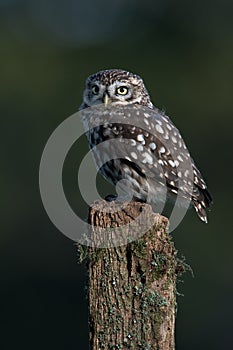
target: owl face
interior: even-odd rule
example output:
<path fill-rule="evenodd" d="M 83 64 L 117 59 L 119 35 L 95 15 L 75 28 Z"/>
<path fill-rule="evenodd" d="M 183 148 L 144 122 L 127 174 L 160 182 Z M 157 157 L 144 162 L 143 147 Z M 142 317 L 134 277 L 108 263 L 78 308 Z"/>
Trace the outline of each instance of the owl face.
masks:
<path fill-rule="evenodd" d="M 152 104 L 150 98 L 142 80 L 139 76 L 129 72 L 123 70 L 115 69 L 107 70 L 101 71 L 88 77 L 86 81 L 86 88 L 84 92 L 83 99 L 83 104 L 80 109 L 93 106 L 98 104 L 111 105 L 119 105 L 138 104 L 146 106 L 152 108 Z"/>

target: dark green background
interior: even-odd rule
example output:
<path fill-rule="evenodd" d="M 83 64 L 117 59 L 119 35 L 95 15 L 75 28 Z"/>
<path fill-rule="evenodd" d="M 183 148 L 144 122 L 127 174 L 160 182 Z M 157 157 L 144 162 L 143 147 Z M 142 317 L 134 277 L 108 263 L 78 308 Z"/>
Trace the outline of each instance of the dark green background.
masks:
<path fill-rule="evenodd" d="M 184 277 L 184 284 L 180 283 L 177 290 L 185 295 L 178 297 L 178 313 L 176 327 L 176 350 L 228 349 L 233 342 L 232 323 L 233 304 L 232 211 L 232 188 L 233 76 L 232 72 L 233 52 L 233 2 L 229 0 L 215 1 L 111 1 L 30 1 L 0 0 L 0 50 L 1 142 L 1 224 L 0 247 L 1 304 L 0 312 L 1 326 L 0 349 L 88 349 L 87 310 L 84 287 L 85 283 L 85 268 L 77 264 L 77 256 L 74 243 L 60 233 L 51 223 L 44 210 L 40 199 L 38 183 L 38 169 L 43 148 L 50 134 L 67 117 L 78 110 L 82 97 L 85 77 L 98 70 L 109 68 L 125 68 L 142 76 L 156 106 L 163 108 L 182 132 L 193 157 L 206 178 L 214 199 L 214 204 L 207 226 L 198 220 L 193 210 L 188 212 L 183 222 L 173 234 L 176 247 L 193 268 L 195 279 L 188 272 Z M 66 186 L 70 192 L 75 194 L 77 163 L 69 168 Z"/>

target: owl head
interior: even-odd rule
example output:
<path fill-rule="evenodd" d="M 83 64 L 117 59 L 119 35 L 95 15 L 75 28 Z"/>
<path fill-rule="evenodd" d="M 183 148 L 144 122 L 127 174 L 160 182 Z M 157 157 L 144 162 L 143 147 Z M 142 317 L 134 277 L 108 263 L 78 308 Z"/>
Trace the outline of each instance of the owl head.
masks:
<path fill-rule="evenodd" d="M 81 109 L 93 106 L 98 104 L 111 105 L 121 105 L 138 104 L 149 107 L 149 108 L 153 108 L 149 95 L 140 76 L 120 69 L 112 69 L 108 70 L 104 70 L 96 73 L 88 77 L 86 81 L 86 87 L 84 91 L 83 98 L 83 102 L 80 108 Z"/>

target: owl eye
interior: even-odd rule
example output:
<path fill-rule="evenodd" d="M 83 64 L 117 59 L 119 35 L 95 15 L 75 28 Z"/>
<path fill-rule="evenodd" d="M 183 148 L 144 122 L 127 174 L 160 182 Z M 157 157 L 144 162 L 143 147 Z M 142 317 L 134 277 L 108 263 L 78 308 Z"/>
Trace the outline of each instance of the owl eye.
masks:
<path fill-rule="evenodd" d="M 97 85 L 93 85 L 92 89 L 92 93 L 95 95 L 99 93 L 99 87 Z"/>
<path fill-rule="evenodd" d="M 122 87 L 118 87 L 116 91 L 117 94 L 120 95 L 126 95 L 128 92 L 128 88 L 125 86 L 120 86 Z"/>

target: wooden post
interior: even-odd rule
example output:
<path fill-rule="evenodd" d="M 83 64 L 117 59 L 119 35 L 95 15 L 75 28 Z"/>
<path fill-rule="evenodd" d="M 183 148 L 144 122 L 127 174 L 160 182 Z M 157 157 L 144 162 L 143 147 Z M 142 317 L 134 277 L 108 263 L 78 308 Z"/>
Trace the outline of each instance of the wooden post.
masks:
<path fill-rule="evenodd" d="M 153 220 L 153 225 L 141 238 L 126 245 L 109 248 L 98 248 L 88 247 L 88 268 L 89 314 L 90 350 L 96 350 L 130 349 L 135 350 L 175 350 L 174 336 L 176 301 L 176 282 L 177 264 L 176 251 L 167 230 L 168 224 L 168 219 L 152 212 L 150 205 L 132 201 L 119 216 L 119 212 L 105 213 L 104 208 L 108 205 L 114 209 L 115 203 L 111 202 L 100 201 L 95 203 L 90 209 L 89 216 L 89 222 L 92 226 L 92 234 L 94 238 L 99 228 L 105 228 L 114 225 L 120 226 L 127 223 L 144 210 L 142 221 L 147 222 Z"/>

